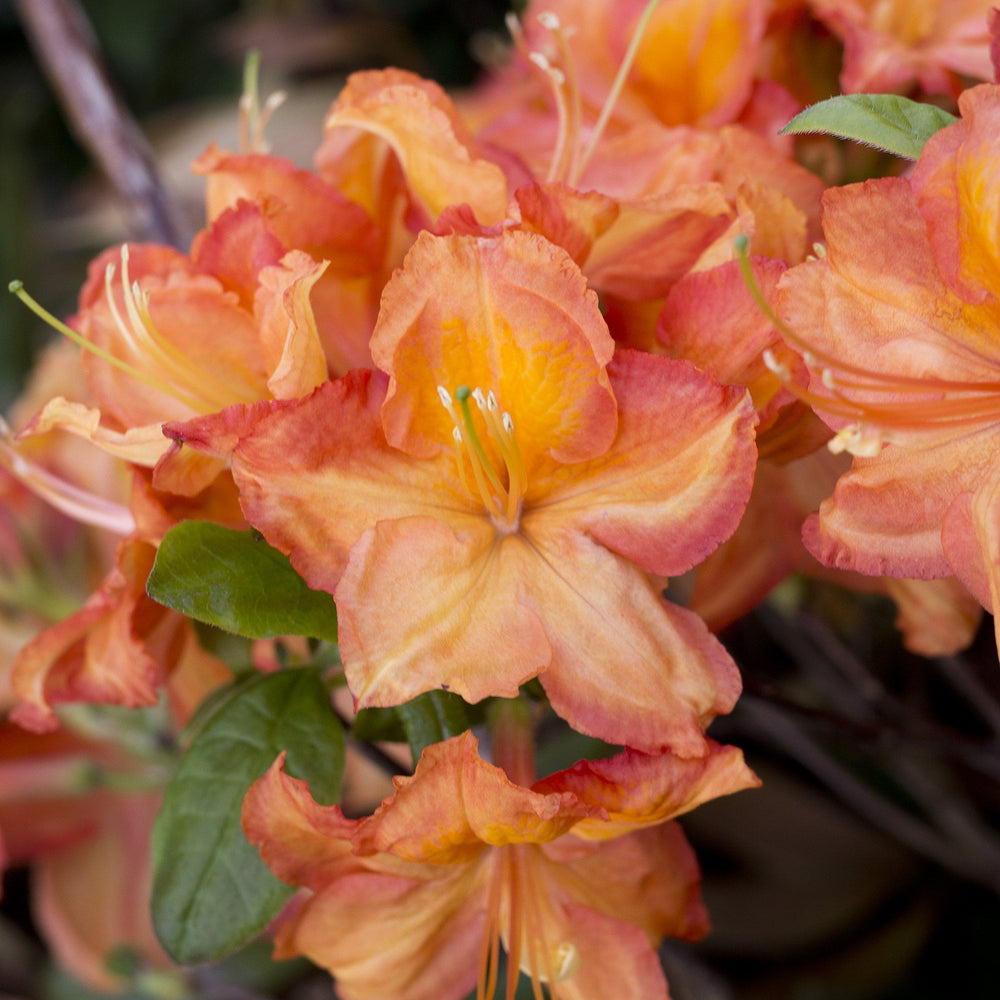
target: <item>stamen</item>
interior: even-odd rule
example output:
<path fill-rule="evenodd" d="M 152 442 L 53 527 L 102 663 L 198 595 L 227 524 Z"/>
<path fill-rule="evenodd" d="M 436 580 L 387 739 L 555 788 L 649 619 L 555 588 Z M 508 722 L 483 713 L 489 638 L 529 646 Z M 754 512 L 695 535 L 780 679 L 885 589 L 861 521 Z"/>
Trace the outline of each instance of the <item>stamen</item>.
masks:
<path fill-rule="evenodd" d="M 471 389 L 464 385 L 455 388 L 454 397 L 442 386 L 437 387 L 439 399 L 453 421 L 452 437 L 456 446 L 456 462 L 463 487 L 472 496 L 480 495 L 486 509 L 497 524 L 507 531 L 517 525 L 526 484 L 525 466 L 514 433 L 513 421 L 508 413 L 501 414 L 493 391 L 486 394 L 479 388 Z M 470 398 L 474 401 L 485 428 L 492 456 L 480 435 L 469 402 Z M 466 466 L 468 462 L 477 488 L 473 491 L 470 487 Z M 504 467 L 494 464 L 497 453 Z"/>
<path fill-rule="evenodd" d="M 143 292 L 137 281 L 132 281 L 129 272 L 129 250 L 126 242 L 121 249 L 122 276 L 121 285 L 125 307 L 131 324 L 131 331 L 121 320 L 110 283 L 114 270 L 111 264 L 106 275 L 106 291 L 108 302 L 119 328 L 130 344 L 134 352 L 146 354 L 152 361 L 165 369 L 176 381 L 177 386 L 186 386 L 193 394 L 188 398 L 200 398 L 203 402 L 194 408 L 203 412 L 221 409 L 232 402 L 254 402 L 257 396 L 236 393 L 232 386 L 219 378 L 210 370 L 194 363 L 171 342 L 162 335 L 153 322 L 148 305 L 148 293 Z M 170 394 L 180 399 L 171 388 Z"/>
<path fill-rule="evenodd" d="M 501 931 L 501 919 L 500 910 L 502 899 L 502 881 L 504 870 L 504 858 L 501 856 L 494 861 L 490 876 L 490 883 L 486 906 L 486 922 L 482 944 L 477 989 L 477 1000 L 493 1000 L 498 980 Z"/>
<path fill-rule="evenodd" d="M 636 58 L 640 43 L 659 0 L 649 0 L 637 24 L 629 45 L 587 144 L 580 158 L 575 164 L 569 180 L 570 185 L 576 185 L 590 160 L 610 119 Z"/>
<path fill-rule="evenodd" d="M 821 395 L 793 382 L 790 372 L 768 352 L 761 354 L 765 364 L 780 377 L 790 392 L 817 412 L 851 421 L 827 444 L 831 451 L 837 452 L 846 450 L 855 455 L 869 457 L 877 454 L 895 433 L 935 426 L 957 430 L 993 419 L 1000 408 L 1000 382 L 961 381 L 883 373 L 871 371 L 816 351 L 775 313 L 758 285 L 749 263 L 747 237 L 741 234 L 733 241 L 743 278 L 756 304 L 788 343 L 801 352 L 808 368 L 818 372 L 819 381 L 832 395 Z"/>
<path fill-rule="evenodd" d="M 43 307 L 24 290 L 22 281 L 14 280 L 9 283 L 9 291 L 17 296 L 19 300 L 48 325 L 74 343 L 98 357 L 110 365 L 157 390 L 171 395 L 197 410 L 196 402 L 189 397 L 183 399 L 168 385 L 89 341 Z"/>
<path fill-rule="evenodd" d="M 260 51 L 255 49 L 248 52 L 244 64 L 243 89 L 238 106 L 239 149 L 241 153 L 253 153 L 268 154 L 271 148 L 265 137 L 265 130 L 273 114 L 286 100 L 287 94 L 283 91 L 276 91 L 266 99 L 262 110 L 260 106 L 259 93 L 259 81 Z"/>
<path fill-rule="evenodd" d="M 463 436 L 479 462 L 473 462 L 474 473 L 478 467 L 494 489 L 498 497 L 504 493 L 504 489 L 480 440 L 474 424 L 468 401 L 471 394 L 468 386 L 463 385 L 456 388 L 455 395 L 462 413 L 464 428 Z"/>
<path fill-rule="evenodd" d="M 78 522 L 105 529 L 119 535 L 128 536 L 135 531 L 134 519 L 129 508 L 83 489 L 54 474 L 22 455 L 17 449 L 11 429 L 5 420 L 0 416 L 0 465 L 7 469 L 24 485 L 43 500 Z"/>

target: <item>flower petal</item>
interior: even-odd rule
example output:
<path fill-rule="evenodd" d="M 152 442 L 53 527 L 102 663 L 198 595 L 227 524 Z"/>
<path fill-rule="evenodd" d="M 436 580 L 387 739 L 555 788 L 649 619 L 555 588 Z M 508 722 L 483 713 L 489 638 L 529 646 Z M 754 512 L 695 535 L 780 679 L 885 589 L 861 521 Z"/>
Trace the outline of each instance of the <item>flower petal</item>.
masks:
<path fill-rule="evenodd" d="M 317 155 L 318 168 L 323 172 L 325 160 L 330 159 L 328 144 L 337 150 L 337 159 L 345 156 L 337 130 L 347 127 L 356 132 L 375 134 L 387 142 L 400 161 L 408 183 L 431 222 L 449 205 L 464 203 L 471 205 L 482 224 L 492 224 L 504 218 L 507 202 L 507 182 L 499 166 L 477 155 L 473 139 L 468 135 L 449 96 L 438 85 L 401 69 L 354 73 L 328 114 L 325 124 L 328 139 Z"/>
<path fill-rule="evenodd" d="M 475 516 L 453 524 L 424 516 L 379 522 L 356 542 L 336 593 L 341 649 L 349 684 L 360 705 L 397 705 L 424 691 L 440 687 L 455 692 L 472 703 L 488 696 L 514 697 L 520 685 L 546 668 L 551 654 L 543 624 L 521 596 L 535 560 L 516 535 L 497 541 L 491 523 Z"/>
<path fill-rule="evenodd" d="M 689 363 L 620 348 L 608 369 L 619 404 L 619 433 L 612 447 L 602 456 L 571 467 L 550 467 L 529 486 L 529 504 L 522 521 L 522 531 L 533 540 L 554 531 L 580 531 L 652 573 L 678 575 L 700 562 L 736 528 L 750 495 L 756 458 L 753 433 L 756 416 L 743 388 L 724 387 Z"/>
<path fill-rule="evenodd" d="M 393 377 L 382 416 L 388 442 L 416 455 L 434 454 L 443 443 L 450 447 L 453 421 L 439 400 L 438 385 L 452 392 L 460 385 L 494 392 L 500 409 L 510 413 L 530 479 L 535 457 L 546 453 L 562 463 L 598 456 L 610 445 L 615 433 L 615 402 L 604 370 L 615 348 L 599 310 L 597 298 L 567 254 L 536 234 L 514 231 L 495 238 L 420 235 L 402 267 L 383 291 L 382 310 L 370 345 L 375 363 Z"/>
<path fill-rule="evenodd" d="M 306 398 L 250 411 L 247 421 L 220 415 L 218 429 L 221 443 L 232 445 L 234 435 L 238 438 L 231 465 L 248 521 L 261 531 L 270 543 L 288 554 L 296 568 L 313 587 L 333 592 L 347 563 L 348 550 L 362 534 L 379 520 L 417 515 L 459 517 L 473 509 L 471 499 L 459 490 L 451 454 L 419 462 L 387 445 L 378 417 L 388 379 L 380 373 L 358 370 L 337 381 L 326 383 Z M 203 444 L 210 448 L 219 443 L 206 431 Z M 170 430 L 185 433 L 184 425 Z"/>
<path fill-rule="evenodd" d="M 570 769 L 553 774 L 532 786 L 537 792 L 571 791 L 581 802 L 602 807 L 608 818 L 584 819 L 573 828 L 573 835 L 587 839 L 604 840 L 632 830 L 661 823 L 691 810 L 703 802 L 747 788 L 758 786 L 761 782 L 746 765 L 741 750 L 709 741 L 706 754 L 701 757 L 682 759 L 671 754 L 649 755 L 628 748 L 613 757 L 603 760 L 579 762 Z"/>
<path fill-rule="evenodd" d="M 478 752 L 478 743 L 471 731 L 425 748 L 413 777 L 395 778 L 396 792 L 372 816 L 362 822 L 355 838 L 355 849 L 362 855 L 385 851 L 407 860 L 445 864 L 465 863 L 476 859 L 485 847 L 519 843 L 544 843 L 565 835 L 580 819 L 603 811 L 601 807 L 582 804 L 572 792 L 560 790 L 543 793 L 514 784 L 502 769 L 484 761 Z"/>
<path fill-rule="evenodd" d="M 536 540 L 535 544 L 548 573 L 536 570 L 526 587 L 528 602 L 545 624 L 545 634 L 552 648 L 551 665 L 539 676 L 554 709 L 578 731 L 654 753 L 668 749 L 682 757 L 703 756 L 706 747 L 704 729 L 715 715 L 731 711 L 741 690 L 738 670 L 722 646 L 694 613 L 665 602 L 645 575 L 634 566 L 582 535 L 568 533 Z"/>

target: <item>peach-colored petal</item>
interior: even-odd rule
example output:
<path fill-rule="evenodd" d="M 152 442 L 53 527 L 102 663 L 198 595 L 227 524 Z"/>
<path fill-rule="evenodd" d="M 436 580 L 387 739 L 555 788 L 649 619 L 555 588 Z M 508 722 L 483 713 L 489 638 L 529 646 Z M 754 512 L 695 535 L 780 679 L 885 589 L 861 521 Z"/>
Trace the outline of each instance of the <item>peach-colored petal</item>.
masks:
<path fill-rule="evenodd" d="M 129 947 L 152 968 L 172 966 L 156 939 L 150 917 L 151 868 L 149 858 L 149 840 L 160 801 L 158 793 L 150 793 L 108 797 L 98 832 L 74 848 L 42 857 L 33 864 L 33 906 L 42 933 L 58 964 L 95 990 L 120 990 L 121 980 L 107 971 L 106 960 L 116 948 Z"/>
<path fill-rule="evenodd" d="M 290 776 L 285 769 L 285 756 L 283 752 L 263 776 L 252 785 L 242 804 L 242 825 L 248 839 L 259 848 L 263 859 L 277 876 L 286 882 L 319 890 L 337 875 L 360 866 L 351 856 L 350 839 L 360 820 L 345 819 L 338 806 L 321 806 L 311 798 L 307 782 Z"/>
<path fill-rule="evenodd" d="M 298 168 L 289 160 L 269 155 L 227 153 L 212 144 L 193 165 L 195 172 L 207 176 L 206 194 L 208 219 L 212 222 L 244 200 L 259 204 L 263 209 L 269 229 L 287 250 L 300 249 L 319 259 L 331 260 L 333 271 L 357 274 L 364 273 L 371 265 L 377 246 L 377 235 L 367 212 L 312 172 Z"/>
<path fill-rule="evenodd" d="M 602 812 L 600 807 L 581 803 L 571 791 L 538 792 L 514 784 L 500 768 L 486 762 L 478 755 L 478 743 L 471 731 L 425 748 L 412 778 L 395 778 L 396 793 L 358 828 L 354 841 L 356 851 L 363 855 L 386 851 L 406 860 L 445 864 L 463 863 L 476 859 L 487 844 L 494 847 L 520 843 L 544 843 L 565 835 L 582 818 Z"/>
<path fill-rule="evenodd" d="M 326 262 L 319 263 L 303 251 L 291 251 L 283 257 L 279 266 L 266 267 L 258 274 L 259 285 L 254 304 L 255 316 L 260 325 L 261 348 L 265 365 L 269 373 L 267 385 L 271 395 L 278 399 L 305 396 L 327 379 L 327 361 L 323 351 L 310 302 L 310 293 L 328 266 Z"/>
<path fill-rule="evenodd" d="M 83 337 L 139 372 L 124 371 L 89 351 L 83 357 L 88 383 L 104 414 L 128 428 L 209 412 L 235 402 L 252 400 L 266 396 L 257 325 L 231 292 L 226 292 L 215 278 L 195 272 L 185 257 L 179 259 L 156 246 L 128 245 L 128 285 L 124 282 L 126 262 L 120 251 L 109 250 L 91 262 L 88 281 L 81 293 L 81 307 L 72 324 Z M 108 264 L 115 268 L 111 281 L 104 281 Z"/>
<path fill-rule="evenodd" d="M 986 84 L 964 91 L 959 100 L 961 120 L 930 137 L 914 170 L 913 187 L 920 212 L 925 219 L 936 261 L 945 280 L 957 293 L 971 301 L 980 301 L 1000 291 L 1000 210 L 984 192 L 995 190 L 1000 181 L 1000 87 Z"/>
<path fill-rule="evenodd" d="M 580 266 L 589 253 L 595 241 L 605 233 L 618 215 L 619 207 L 615 200 L 596 191 L 581 192 L 562 184 L 546 185 L 533 184 L 518 189 L 515 193 L 521 219 L 521 227 L 529 231 L 539 233 L 566 251 Z"/>
<path fill-rule="evenodd" d="M 559 1000 L 602 1000 L 612 996 L 619 1000 L 669 1000 L 666 981 L 661 963 L 644 932 L 627 920 L 615 918 L 590 907 L 568 903 L 560 913 L 561 919 L 548 928 L 550 940 L 571 943 L 578 958 L 578 967 L 574 975 L 558 982 Z M 603 862 L 610 867 L 618 858 L 603 858 Z M 610 953 L 615 957 L 613 961 L 608 960 Z"/>
<path fill-rule="evenodd" d="M 571 526 L 649 571 L 668 576 L 686 572 L 735 530 L 751 492 L 756 456 L 752 434 L 756 418 L 749 400 L 741 389 L 725 388 L 687 362 L 620 349 L 608 369 L 620 408 L 619 434 L 611 448 L 601 457 L 569 467 L 549 467 L 527 494 L 532 502 L 521 521 L 524 534 L 541 544 L 542 536 Z"/>
<path fill-rule="evenodd" d="M 424 880 L 384 873 L 359 872 L 339 879 L 303 907 L 292 923 L 283 927 L 276 938 L 276 958 L 304 955 L 334 974 L 338 996 L 347 1000 L 462 1000 L 475 986 L 484 922 L 481 894 L 477 890 L 475 869 L 443 867 L 432 873 L 436 878 Z"/>
<path fill-rule="evenodd" d="M 604 371 L 614 346 L 598 307 L 596 297 L 566 253 L 536 234 L 514 231 L 495 239 L 420 236 L 407 256 L 404 267 L 385 287 L 379 321 L 372 339 L 372 355 L 377 365 L 393 377 L 382 414 L 387 439 L 393 445 L 420 456 L 434 454 L 441 446 L 450 447 L 453 421 L 439 399 L 438 385 L 453 393 L 461 385 L 494 392 L 500 409 L 510 413 L 529 476 L 536 456 L 543 452 L 564 463 L 600 455 L 610 444 L 615 432 L 615 403 Z"/>
<path fill-rule="evenodd" d="M 952 567 L 943 552 L 941 537 L 942 520 L 956 496 L 990 477 L 995 464 L 996 432 L 993 428 L 918 450 L 889 445 L 874 459 L 857 458 L 852 471 L 839 479 L 834 495 L 821 506 L 819 517 L 808 520 L 803 532 L 806 546 L 822 563 L 871 575 L 887 575 L 923 579 L 947 576 L 963 571 L 961 566 Z"/>
<path fill-rule="evenodd" d="M 547 667 L 550 655 L 545 625 L 523 599 L 526 577 L 534 570 L 533 554 L 515 534 L 496 540 L 493 526 L 486 519 L 470 517 L 449 522 L 423 516 L 376 522 L 352 547 L 347 567 L 336 590 L 340 643 L 349 684 L 362 706 L 399 704 L 426 690 L 442 687 L 474 702 L 490 695 L 514 697 L 520 685 Z"/>
<path fill-rule="evenodd" d="M 932 580 L 911 580 L 886 578 L 884 582 L 887 593 L 897 605 L 898 612 L 894 625 L 902 633 L 904 646 L 911 651 L 927 657 L 952 655 L 970 645 L 975 637 L 982 615 L 981 603 L 954 577 Z M 942 535 L 943 549 L 952 565 L 960 564 L 949 549 L 947 533 L 947 515 Z M 981 552 L 977 559 L 963 561 L 967 567 L 981 562 Z M 973 575 L 970 571 L 962 574 L 967 580 Z"/>
<path fill-rule="evenodd" d="M 632 87 L 642 96 L 659 119 L 668 125 L 693 124 L 709 127 L 733 121 L 750 96 L 758 49 L 766 21 L 766 5 L 758 0 L 668 0 L 658 5 L 641 42 L 632 79 Z M 641 10 L 644 4 L 636 0 L 630 0 L 632 10 Z"/>
<path fill-rule="evenodd" d="M 253 202 L 242 200 L 224 210 L 208 227 L 197 234 L 192 242 L 190 254 L 192 263 L 197 270 L 215 276 L 227 291 L 233 292 L 238 296 L 241 307 L 251 313 L 259 274 L 265 267 L 277 265 L 285 252 L 285 247 L 269 227 L 267 215 L 263 206 Z"/>
<path fill-rule="evenodd" d="M 826 261 L 809 262 L 790 269 L 780 280 L 782 317 L 812 347 L 837 360 L 875 373 L 990 383 L 995 377 L 996 346 L 989 329 L 997 324 L 997 314 L 963 302 L 949 291 L 937 269 L 927 235 L 927 226 L 916 205 L 909 183 L 905 179 L 889 178 L 828 190 L 824 195 L 824 229 L 827 245 Z M 872 232 L 882 232 L 888 220 L 892 220 L 892 238 L 872 239 Z M 906 245 L 906 255 L 898 252 L 899 245 Z"/>
<path fill-rule="evenodd" d="M 170 442 L 164 436 L 159 422 L 134 426 L 121 431 L 101 425 L 101 410 L 55 396 L 45 406 L 18 435 L 23 439 L 57 430 L 63 430 L 90 441 L 107 453 L 137 465 L 153 467 L 169 448 Z"/>
<path fill-rule="evenodd" d="M 621 203 L 619 215 L 595 245 L 583 266 L 589 280 L 601 290 L 628 298 L 642 299 L 659 297 L 665 294 L 674 282 L 694 267 L 701 256 L 727 231 L 734 217 L 734 211 L 722 187 L 715 182 L 683 187 L 667 193 Z"/>
<path fill-rule="evenodd" d="M 536 539 L 539 564 L 524 585 L 528 602 L 545 624 L 545 633 L 552 650 L 551 664 L 539 678 L 555 710 L 577 730 L 654 753 L 668 748 L 681 757 L 700 756 L 705 750 L 704 729 L 715 715 L 730 711 L 740 692 L 740 678 L 734 662 L 695 614 L 665 602 L 650 581 L 635 567 L 582 535 L 569 533 Z"/>
<path fill-rule="evenodd" d="M 987 15 L 993 6 L 992 0 L 887 0 L 875 4 L 869 0 L 810 0 L 811 7 L 827 26 L 844 41 L 845 49 L 841 86 L 846 93 L 900 91 L 915 80 L 927 93 L 954 93 L 960 88 L 953 75 L 962 74 L 984 79 L 991 77 Z"/>
<path fill-rule="evenodd" d="M 675 286 L 667 298 L 657 324 L 657 338 L 671 356 L 688 358 L 712 373 L 722 384 L 747 386 L 763 421 L 773 419 L 779 406 L 794 398 L 782 386 L 780 379 L 763 361 L 763 352 L 768 349 L 776 360 L 794 371 L 798 359 L 783 343 L 778 333 L 751 297 L 736 261 L 688 275 Z M 755 258 L 750 261 L 754 277 L 766 300 L 773 300 L 778 280 L 785 268 L 781 261 Z"/>
<path fill-rule="evenodd" d="M 388 144 L 399 159 L 408 184 L 431 222 L 449 204 L 468 203 L 482 223 L 491 224 L 504 218 L 508 198 L 506 181 L 499 167 L 478 155 L 474 141 L 466 132 L 450 99 L 438 85 L 402 70 L 380 70 L 353 74 L 328 114 L 325 124 L 327 134 L 344 127 L 378 136 Z M 321 149 L 318 162 L 324 157 Z"/>
<path fill-rule="evenodd" d="M 646 932 L 648 941 L 655 942 L 665 935 L 687 940 L 699 940 L 709 929 L 708 917 L 699 892 L 701 876 L 695 855 L 678 823 L 667 822 L 610 840 L 586 843 L 589 850 L 579 851 L 581 842 L 572 835 L 541 848 L 552 861 L 560 860 L 574 877 L 571 883 L 575 902 L 638 926 Z M 636 893 L 640 879 L 648 884 L 648 891 Z"/>
<path fill-rule="evenodd" d="M 655 825 L 689 811 L 706 801 L 760 784 L 759 780 L 745 764 L 741 750 L 709 741 L 706 755 L 685 760 L 673 755 L 647 755 L 628 748 L 612 758 L 594 761 L 583 761 L 533 785 L 536 791 L 573 793 L 581 802 L 602 808 L 607 814 L 599 819 L 583 819 L 572 828 L 574 836 L 598 840 L 619 836 L 627 831 Z"/>
<path fill-rule="evenodd" d="M 52 707 L 62 702 L 93 701 L 130 706 L 153 705 L 157 702 L 158 689 L 183 646 L 183 637 L 191 622 L 145 596 L 145 584 L 154 554 L 152 546 L 139 542 L 123 542 L 119 549 L 116 566 L 82 609 L 42 632 L 22 649 L 12 669 L 12 687 L 22 702 L 11 716 L 24 727 L 37 731 L 52 729 L 57 723 Z"/>
<path fill-rule="evenodd" d="M 380 520 L 417 515 L 447 518 L 473 514 L 476 509 L 454 480 L 454 459 L 449 453 L 420 463 L 387 445 L 378 420 L 388 379 L 380 373 L 356 371 L 335 382 L 326 383 L 308 397 L 263 411 L 243 411 L 245 419 L 236 413 L 227 423 L 221 415 L 217 428 L 221 442 L 231 448 L 238 439 L 231 465 L 247 518 L 272 544 L 289 554 L 294 565 L 312 586 L 333 592 L 346 565 L 349 549 L 364 532 Z M 211 448 L 219 445 L 210 430 L 203 439 Z"/>

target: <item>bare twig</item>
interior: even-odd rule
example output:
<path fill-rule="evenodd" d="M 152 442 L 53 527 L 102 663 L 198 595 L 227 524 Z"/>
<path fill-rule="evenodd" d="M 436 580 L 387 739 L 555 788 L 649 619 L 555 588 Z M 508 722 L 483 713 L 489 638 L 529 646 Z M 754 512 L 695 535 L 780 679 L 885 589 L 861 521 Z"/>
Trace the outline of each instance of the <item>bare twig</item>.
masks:
<path fill-rule="evenodd" d="M 114 91 L 102 67 L 91 28 L 76 0 L 14 0 L 25 30 L 61 102 L 72 130 L 118 191 L 135 211 L 138 236 L 182 247 L 189 241 L 189 226 L 168 196 L 157 174 L 150 149 L 138 126 Z"/>
<path fill-rule="evenodd" d="M 977 823 L 971 837 L 965 823 L 967 816 L 961 816 L 962 824 L 954 824 L 955 815 L 949 814 L 945 830 L 937 828 L 896 806 L 863 782 L 818 745 L 780 709 L 759 698 L 743 695 L 738 711 L 757 737 L 780 749 L 809 771 L 847 804 L 893 837 L 947 869 L 1000 893 L 1000 845 L 994 835 L 984 835 L 984 828 Z M 962 842 L 955 842 L 956 825 L 962 826 Z M 927 800 L 928 788 L 922 788 L 921 799 Z"/>

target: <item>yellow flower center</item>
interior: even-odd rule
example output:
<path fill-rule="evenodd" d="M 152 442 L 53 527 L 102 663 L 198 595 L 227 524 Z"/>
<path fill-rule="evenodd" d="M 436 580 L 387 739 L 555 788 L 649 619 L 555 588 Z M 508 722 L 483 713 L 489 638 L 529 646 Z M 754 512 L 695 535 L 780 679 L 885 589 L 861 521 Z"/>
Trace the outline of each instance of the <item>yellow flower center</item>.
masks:
<path fill-rule="evenodd" d="M 460 385 L 454 391 L 454 398 L 443 385 L 437 387 L 439 398 L 453 420 L 453 437 L 458 474 L 467 493 L 474 498 L 480 498 L 493 523 L 502 534 L 517 532 L 527 482 L 524 464 L 515 436 L 513 421 L 509 413 L 501 411 L 492 390 L 485 395 L 481 389 Z M 474 414 L 470 399 L 476 404 Z"/>

